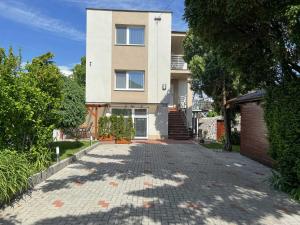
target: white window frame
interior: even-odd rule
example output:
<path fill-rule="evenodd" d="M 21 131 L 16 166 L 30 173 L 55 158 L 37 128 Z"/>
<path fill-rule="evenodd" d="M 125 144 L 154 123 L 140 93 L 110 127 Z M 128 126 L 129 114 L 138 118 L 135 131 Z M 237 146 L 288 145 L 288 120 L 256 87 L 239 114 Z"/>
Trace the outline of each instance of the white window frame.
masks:
<path fill-rule="evenodd" d="M 116 70 L 115 73 L 115 86 L 114 90 L 119 91 L 139 91 L 143 92 L 145 88 L 145 71 L 139 70 L 127 70 L 129 71 L 121 70 Z M 143 88 L 130 88 L 129 85 L 129 73 L 132 72 L 142 72 L 143 74 Z M 126 74 L 126 87 L 124 88 L 117 88 L 117 73 L 120 72 L 125 72 Z"/>
<path fill-rule="evenodd" d="M 148 139 L 149 133 L 149 117 L 148 110 L 149 112 L 148 108 L 134 108 L 118 107 L 112 107 L 111 110 L 111 116 L 112 114 L 112 110 L 115 109 L 131 109 L 131 116 L 133 122 L 133 126 L 135 126 L 135 120 L 133 119 L 137 118 L 141 118 L 146 119 L 146 124 L 147 128 L 146 129 L 146 134 L 148 134 L 144 137 L 136 137 L 135 135 L 134 139 Z M 137 109 L 141 109 L 146 110 L 146 115 L 135 115 L 135 110 Z M 130 116 L 124 116 L 124 118 L 129 118 Z"/>
<path fill-rule="evenodd" d="M 125 25 L 119 25 L 119 24 L 115 26 L 115 45 L 126 46 L 145 46 L 145 26 L 139 25 L 131 26 L 133 25 L 129 26 Z M 130 28 L 143 28 L 144 30 L 144 43 L 142 44 L 133 44 L 129 43 L 130 37 L 130 31 L 129 33 Z M 126 28 L 126 44 L 118 43 L 117 42 L 117 28 L 120 27 Z"/>

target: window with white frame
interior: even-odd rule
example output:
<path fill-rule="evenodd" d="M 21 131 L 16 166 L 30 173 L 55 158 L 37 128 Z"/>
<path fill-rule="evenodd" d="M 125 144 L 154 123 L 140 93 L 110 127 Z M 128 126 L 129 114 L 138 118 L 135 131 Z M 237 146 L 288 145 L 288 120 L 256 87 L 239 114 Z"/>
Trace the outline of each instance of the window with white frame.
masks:
<path fill-rule="evenodd" d="M 125 120 L 130 117 L 132 117 L 135 130 L 135 138 L 147 138 L 148 134 L 147 130 L 148 128 L 148 119 L 147 114 L 148 116 L 147 109 L 143 108 L 118 108 L 112 108 L 111 112 L 113 116 L 114 115 L 118 116 L 123 115 L 125 119 Z"/>
<path fill-rule="evenodd" d="M 116 71 L 116 76 L 115 89 L 118 90 L 144 90 L 144 71 Z"/>
<path fill-rule="evenodd" d="M 144 45 L 145 33 L 145 27 L 143 26 L 130 26 L 116 25 L 116 44 L 121 45 Z"/>

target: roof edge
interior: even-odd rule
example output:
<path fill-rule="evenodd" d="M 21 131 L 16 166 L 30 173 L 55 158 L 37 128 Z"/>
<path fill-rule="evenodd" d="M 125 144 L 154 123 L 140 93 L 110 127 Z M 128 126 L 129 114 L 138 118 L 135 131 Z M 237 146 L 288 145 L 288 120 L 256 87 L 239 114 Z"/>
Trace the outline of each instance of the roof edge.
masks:
<path fill-rule="evenodd" d="M 85 9 L 88 10 L 92 10 L 107 11 L 111 11 L 128 12 L 138 12 L 143 13 L 147 12 L 158 13 L 172 13 L 170 14 L 174 13 L 172 11 L 160 10 L 141 10 L 135 9 L 137 10 L 133 9 L 124 9 L 108 8 L 93 8 L 89 7 Z"/>

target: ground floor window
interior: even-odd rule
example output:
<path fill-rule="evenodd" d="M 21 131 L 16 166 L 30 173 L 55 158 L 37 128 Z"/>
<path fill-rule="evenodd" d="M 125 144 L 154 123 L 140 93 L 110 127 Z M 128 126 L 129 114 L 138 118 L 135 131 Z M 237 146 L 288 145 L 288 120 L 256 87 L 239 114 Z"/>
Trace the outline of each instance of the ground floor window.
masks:
<path fill-rule="evenodd" d="M 148 134 L 148 114 L 147 109 L 135 108 L 130 109 L 118 108 L 112 108 L 111 113 L 112 111 L 112 115 L 116 115 L 118 116 L 123 115 L 125 118 L 132 117 L 132 119 L 134 124 L 135 132 L 136 130 L 135 138 L 147 138 Z"/>

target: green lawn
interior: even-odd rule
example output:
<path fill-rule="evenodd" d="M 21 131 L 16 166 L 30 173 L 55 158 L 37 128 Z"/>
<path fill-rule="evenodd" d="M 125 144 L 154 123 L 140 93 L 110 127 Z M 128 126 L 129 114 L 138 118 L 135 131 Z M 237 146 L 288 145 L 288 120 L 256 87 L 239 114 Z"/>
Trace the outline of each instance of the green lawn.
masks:
<path fill-rule="evenodd" d="M 51 143 L 55 150 L 55 147 L 59 146 L 60 150 L 60 160 L 62 160 L 72 156 L 76 153 L 85 148 L 89 146 L 90 146 L 90 141 L 61 141 L 57 142 Z M 97 141 L 93 141 L 94 144 Z M 56 161 L 56 159 L 53 160 Z"/>
<path fill-rule="evenodd" d="M 223 149 L 223 144 L 221 143 L 210 143 L 208 144 L 202 144 L 203 146 L 209 149 Z M 238 145 L 232 145 L 232 148 L 233 152 L 240 152 L 240 146 Z"/>

